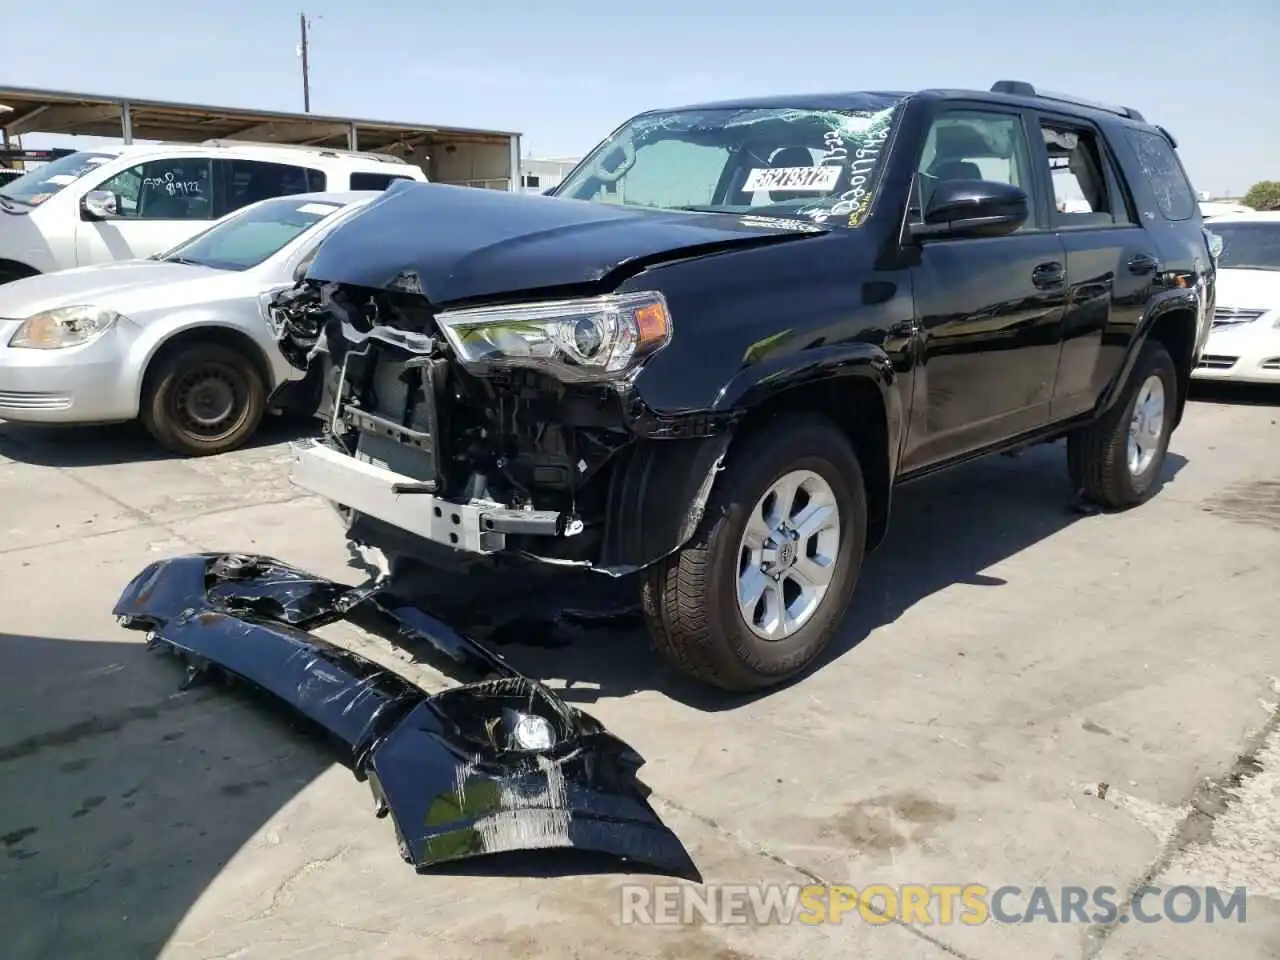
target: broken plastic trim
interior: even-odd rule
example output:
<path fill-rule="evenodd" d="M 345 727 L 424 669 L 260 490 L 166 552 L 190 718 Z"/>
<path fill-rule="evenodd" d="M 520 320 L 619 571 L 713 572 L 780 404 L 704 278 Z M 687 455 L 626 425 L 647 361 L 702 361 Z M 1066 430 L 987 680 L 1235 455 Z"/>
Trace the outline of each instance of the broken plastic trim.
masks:
<path fill-rule="evenodd" d="M 186 686 L 213 672 L 269 693 L 319 727 L 342 746 L 358 779 L 369 781 L 379 817 L 391 813 L 404 859 L 419 868 L 470 857 L 520 850 L 566 847 L 612 855 L 697 881 L 701 877 L 684 847 L 653 811 L 636 773 L 644 759 L 588 715 L 566 704 L 541 683 L 516 673 L 503 659 L 424 612 L 399 601 L 376 580 L 354 588 L 320 578 L 265 556 L 200 554 L 153 562 L 128 584 L 113 611 L 125 627 L 149 631 L 148 645 L 177 655 L 187 663 Z M 392 635 L 396 643 L 425 644 L 457 669 L 485 679 L 431 695 L 390 670 L 306 631 L 343 618 Z"/>

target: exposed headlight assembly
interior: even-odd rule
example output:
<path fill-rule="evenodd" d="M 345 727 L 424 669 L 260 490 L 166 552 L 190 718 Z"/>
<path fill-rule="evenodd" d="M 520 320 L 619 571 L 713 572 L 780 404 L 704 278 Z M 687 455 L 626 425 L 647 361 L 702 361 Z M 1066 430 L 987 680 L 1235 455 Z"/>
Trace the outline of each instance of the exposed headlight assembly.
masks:
<path fill-rule="evenodd" d="M 8 346 L 18 348 L 45 349 L 59 349 L 86 344 L 102 336 L 116 323 L 121 316 L 114 311 L 89 305 L 57 308 L 39 313 L 25 319 L 10 339 Z"/>
<path fill-rule="evenodd" d="M 585 381 L 611 379 L 623 376 L 670 341 L 673 327 L 664 297 L 659 292 L 638 292 L 583 299 L 507 305 L 442 312 L 436 318 L 462 365 L 470 367 L 511 367 L 540 369 L 563 381 Z"/>

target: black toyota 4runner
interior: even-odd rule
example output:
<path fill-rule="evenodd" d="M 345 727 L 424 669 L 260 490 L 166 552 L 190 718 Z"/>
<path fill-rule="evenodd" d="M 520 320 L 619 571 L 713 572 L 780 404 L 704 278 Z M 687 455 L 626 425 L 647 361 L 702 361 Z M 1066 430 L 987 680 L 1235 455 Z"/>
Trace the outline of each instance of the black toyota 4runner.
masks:
<path fill-rule="evenodd" d="M 323 244 L 303 281 L 276 305 L 282 347 L 299 367 L 323 357 L 327 370 L 326 435 L 297 446 L 293 482 L 342 506 L 371 546 L 454 551 L 574 566 L 617 577 L 637 573 L 656 646 L 687 672 L 730 690 L 766 687 L 801 672 L 830 641 L 854 592 L 864 554 L 885 537 L 893 485 L 984 454 L 1066 437 L 1068 471 L 1082 499 L 1104 508 L 1129 508 L 1153 494 L 1213 312 L 1214 258 L 1172 136 L 1130 108 L 1100 106 L 1004 80 L 988 91 L 869 92 L 756 99 L 645 113 L 618 127 L 547 197 L 413 183 L 395 185 Z"/>

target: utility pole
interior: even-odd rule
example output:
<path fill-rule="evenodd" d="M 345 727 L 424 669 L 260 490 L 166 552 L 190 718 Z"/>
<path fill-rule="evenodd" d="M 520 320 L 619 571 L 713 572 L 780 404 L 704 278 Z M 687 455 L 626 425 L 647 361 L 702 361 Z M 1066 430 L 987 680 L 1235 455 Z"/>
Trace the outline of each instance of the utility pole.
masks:
<path fill-rule="evenodd" d="M 305 13 L 300 13 L 300 26 L 301 36 L 299 48 L 299 54 L 301 58 L 304 105 L 304 112 L 310 113 L 309 76 L 308 45 L 308 25 Z"/>

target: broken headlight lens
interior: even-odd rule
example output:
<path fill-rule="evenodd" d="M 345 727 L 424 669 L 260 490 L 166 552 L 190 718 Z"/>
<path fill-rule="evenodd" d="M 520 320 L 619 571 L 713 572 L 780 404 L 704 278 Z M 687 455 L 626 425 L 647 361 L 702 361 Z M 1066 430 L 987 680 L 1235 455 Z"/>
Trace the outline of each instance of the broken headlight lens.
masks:
<path fill-rule="evenodd" d="M 442 312 L 436 319 L 460 360 L 465 366 L 539 368 L 562 380 L 601 380 L 622 375 L 669 342 L 673 328 L 664 297 L 659 292 L 639 292 L 584 299 L 508 305 Z"/>
<path fill-rule="evenodd" d="M 102 308 L 86 305 L 63 307 L 41 312 L 24 320 L 10 339 L 9 346 L 14 348 L 57 349 L 81 345 L 93 341 L 107 332 L 121 316 L 115 312 Z"/>

